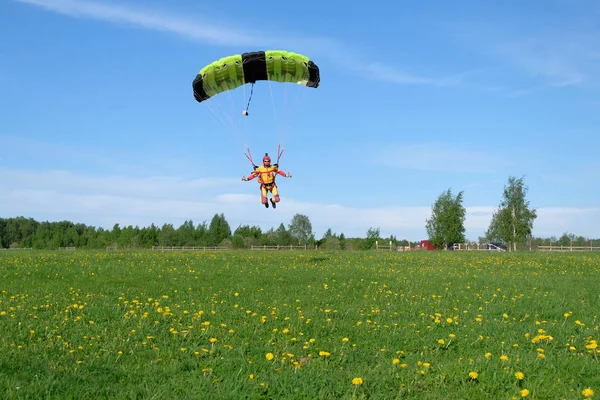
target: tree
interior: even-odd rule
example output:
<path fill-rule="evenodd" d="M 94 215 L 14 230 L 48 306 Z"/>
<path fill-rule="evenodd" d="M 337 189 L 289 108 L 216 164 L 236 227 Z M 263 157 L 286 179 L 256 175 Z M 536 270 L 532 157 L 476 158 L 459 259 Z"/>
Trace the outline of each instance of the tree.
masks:
<path fill-rule="evenodd" d="M 217 246 L 225 239 L 229 239 L 231 236 L 231 231 L 230 227 L 223 214 L 215 214 L 213 217 L 209 226 L 208 232 L 209 246 Z"/>
<path fill-rule="evenodd" d="M 281 223 L 275 233 L 276 233 L 277 237 L 277 244 L 283 246 L 288 246 L 292 244 L 293 239 L 289 231 L 287 231 L 283 223 Z"/>
<path fill-rule="evenodd" d="M 292 219 L 289 227 L 288 231 L 293 239 L 297 241 L 300 245 L 308 243 L 311 239 L 315 239 L 312 230 L 312 226 L 308 216 L 300 214 L 295 214 Z"/>
<path fill-rule="evenodd" d="M 465 234 L 464 222 L 466 215 L 466 209 L 462 206 L 463 198 L 463 191 L 459 192 L 456 197 L 453 197 L 451 189 L 448 189 L 439 195 L 436 201 L 433 205 L 431 218 L 426 221 L 426 228 L 430 243 L 436 248 L 447 248 L 449 244 L 464 243 L 465 239 L 464 232 Z"/>
<path fill-rule="evenodd" d="M 376 243 L 376 241 L 380 240 L 380 228 L 374 228 L 370 227 L 367 232 L 367 234 L 366 238 L 363 243 L 363 249 L 365 250 L 369 250 L 374 248 Z"/>
<path fill-rule="evenodd" d="M 341 233 L 339 237 L 339 243 L 341 251 L 346 249 L 346 239 L 344 233 Z"/>
<path fill-rule="evenodd" d="M 524 184 L 523 177 L 517 179 L 511 175 L 508 181 L 508 185 L 504 186 L 503 198 L 498 209 L 493 215 L 486 236 L 492 240 L 498 240 L 507 243 L 512 251 L 516 251 L 518 244 L 524 244 L 531 235 L 534 220 L 538 217 L 535 209 L 530 209 L 526 196 L 528 189 Z"/>

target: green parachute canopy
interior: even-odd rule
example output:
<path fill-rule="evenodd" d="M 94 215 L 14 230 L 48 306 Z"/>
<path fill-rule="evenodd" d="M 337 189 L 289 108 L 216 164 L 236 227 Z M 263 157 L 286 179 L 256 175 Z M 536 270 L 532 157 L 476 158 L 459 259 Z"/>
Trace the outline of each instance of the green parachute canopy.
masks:
<path fill-rule="evenodd" d="M 245 84 L 263 80 L 294 83 L 313 88 L 318 88 L 320 81 L 319 67 L 305 55 L 283 50 L 267 50 L 233 55 L 222 58 L 207 65 L 200 70 L 193 82 L 194 97 L 199 102 L 205 101 L 211 97 L 228 90 L 232 90 Z"/>

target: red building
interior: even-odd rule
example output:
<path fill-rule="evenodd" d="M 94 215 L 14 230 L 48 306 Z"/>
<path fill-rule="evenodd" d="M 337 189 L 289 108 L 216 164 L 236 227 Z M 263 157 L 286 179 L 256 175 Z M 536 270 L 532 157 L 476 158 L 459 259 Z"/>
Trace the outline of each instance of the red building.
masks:
<path fill-rule="evenodd" d="M 434 246 L 430 244 L 428 240 L 421 240 L 420 245 L 420 246 L 432 251 L 435 250 Z"/>

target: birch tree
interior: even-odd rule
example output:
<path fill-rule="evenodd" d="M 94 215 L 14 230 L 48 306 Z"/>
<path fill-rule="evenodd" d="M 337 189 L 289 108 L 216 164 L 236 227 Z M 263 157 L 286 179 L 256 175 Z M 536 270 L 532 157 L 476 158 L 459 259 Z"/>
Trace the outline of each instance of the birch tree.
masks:
<path fill-rule="evenodd" d="M 524 244 L 531 235 L 534 221 L 537 217 L 537 213 L 535 209 L 530 209 L 530 203 L 526 199 L 526 195 L 529 189 L 524 184 L 524 177 L 518 178 L 510 176 L 507 185 L 504 186 L 503 198 L 497 211 L 493 214 L 491 222 L 486 235 L 490 240 L 498 240 L 508 244 L 511 251 L 517 251 L 517 244 Z"/>

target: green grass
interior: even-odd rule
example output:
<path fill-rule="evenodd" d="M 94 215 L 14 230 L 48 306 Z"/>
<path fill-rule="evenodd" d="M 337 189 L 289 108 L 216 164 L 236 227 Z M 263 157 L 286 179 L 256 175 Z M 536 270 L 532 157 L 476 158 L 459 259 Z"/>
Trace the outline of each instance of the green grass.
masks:
<path fill-rule="evenodd" d="M 161 253 L 157 252 L 19 252 L 0 251 L 0 390 L 4 399 L 31 398 L 258 399 L 277 398 L 328 399 L 351 398 L 488 399 L 520 397 L 528 390 L 528 398 L 583 398 L 584 389 L 600 392 L 600 350 L 593 340 L 600 340 L 600 254 L 413 252 L 402 253 L 282 252 Z M 363 379 L 361 385 L 353 385 L 353 378 Z M 478 374 L 477 380 L 469 377 L 470 371 Z"/>

